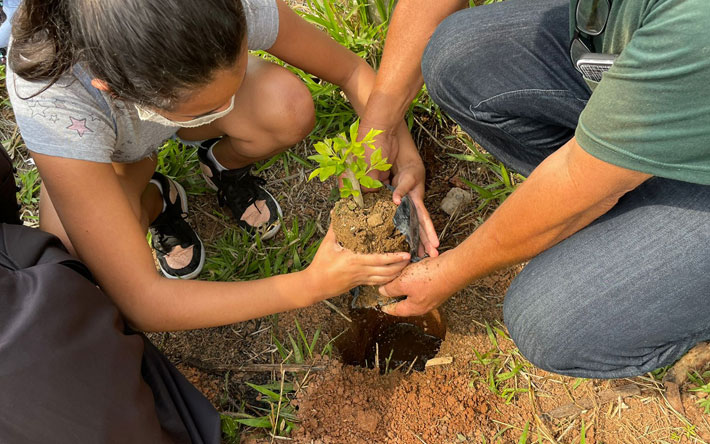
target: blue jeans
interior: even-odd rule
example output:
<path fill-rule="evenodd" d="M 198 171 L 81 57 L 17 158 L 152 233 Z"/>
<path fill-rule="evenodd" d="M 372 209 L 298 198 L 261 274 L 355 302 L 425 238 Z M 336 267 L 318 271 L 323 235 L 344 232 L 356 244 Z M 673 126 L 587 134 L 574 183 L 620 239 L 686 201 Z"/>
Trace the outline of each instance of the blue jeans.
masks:
<path fill-rule="evenodd" d="M 0 48 L 7 48 L 11 32 L 11 20 L 14 14 L 20 3 L 20 0 L 4 0 L 2 7 L 6 17 L 5 21 L 0 26 Z"/>
<path fill-rule="evenodd" d="M 534 257 L 513 282 L 504 301 L 504 320 L 515 343 L 532 363 L 546 370 L 575 377 L 612 378 L 635 376 L 675 362 L 696 343 L 710 339 L 710 186 L 695 184 L 654 177 L 623 197 L 613 209 L 568 239 Z M 423 56 L 422 70 L 430 95 L 473 139 L 511 168 L 527 175 L 545 158 L 573 136 L 579 115 L 592 92 L 569 62 L 569 0 L 512 0 L 465 10 L 448 17 L 436 30 Z"/>

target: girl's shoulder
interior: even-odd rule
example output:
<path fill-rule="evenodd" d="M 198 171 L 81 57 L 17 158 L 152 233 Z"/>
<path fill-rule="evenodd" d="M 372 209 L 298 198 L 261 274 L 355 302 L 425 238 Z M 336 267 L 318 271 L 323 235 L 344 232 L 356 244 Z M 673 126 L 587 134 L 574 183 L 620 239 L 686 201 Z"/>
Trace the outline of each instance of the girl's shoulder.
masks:
<path fill-rule="evenodd" d="M 154 151 L 175 130 L 156 124 L 141 122 L 128 104 L 121 101 L 114 101 L 104 94 L 104 104 L 94 95 L 70 72 L 65 74 L 55 83 L 48 87 L 46 82 L 34 82 L 23 80 L 8 68 L 6 82 L 15 118 L 25 144 L 31 151 L 53 156 L 105 163 L 114 161 L 129 162 L 139 160 Z"/>
<path fill-rule="evenodd" d="M 8 67 L 6 74 L 6 83 L 15 118 L 25 143 L 30 150 L 45 154 L 99 161 L 107 161 L 106 153 L 101 153 L 101 147 L 112 148 L 116 139 L 116 131 L 109 115 L 98 105 L 83 85 L 70 73 L 66 73 L 56 82 L 48 87 L 48 82 L 38 82 L 28 81 L 19 77 Z M 76 155 L 69 155 L 68 149 Z"/>

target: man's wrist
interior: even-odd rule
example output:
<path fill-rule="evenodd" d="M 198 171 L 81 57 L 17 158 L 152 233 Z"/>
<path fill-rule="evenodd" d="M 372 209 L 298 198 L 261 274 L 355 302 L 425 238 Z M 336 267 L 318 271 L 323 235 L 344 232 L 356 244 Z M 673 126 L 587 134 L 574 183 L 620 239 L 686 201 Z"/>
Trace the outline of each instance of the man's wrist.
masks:
<path fill-rule="evenodd" d="M 439 274 L 442 284 L 446 285 L 451 294 L 452 294 L 464 288 L 474 280 L 470 273 L 470 268 L 461 265 L 468 262 L 459 256 L 460 248 L 456 247 L 441 254 L 436 259 L 440 261 Z"/>
<path fill-rule="evenodd" d="M 395 96 L 374 90 L 369 97 L 363 120 L 367 121 L 372 126 L 377 126 L 381 129 L 388 131 L 395 135 L 403 119 L 409 104 L 401 100 L 397 100 Z"/>

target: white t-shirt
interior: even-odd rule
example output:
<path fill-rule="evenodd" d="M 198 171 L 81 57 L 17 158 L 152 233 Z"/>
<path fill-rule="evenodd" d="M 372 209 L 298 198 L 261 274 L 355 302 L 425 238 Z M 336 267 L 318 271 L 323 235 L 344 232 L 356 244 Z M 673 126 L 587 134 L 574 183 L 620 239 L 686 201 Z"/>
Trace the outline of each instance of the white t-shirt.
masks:
<path fill-rule="evenodd" d="M 166 140 L 175 134 L 177 127 L 169 127 L 153 122 L 140 120 L 134 105 L 101 93 L 111 110 L 110 116 L 104 108 L 71 72 L 66 73 L 62 78 L 42 93 L 29 99 L 20 99 L 32 95 L 45 86 L 45 82 L 29 82 L 15 75 L 8 66 L 6 80 L 8 92 L 19 129 L 26 145 L 31 151 L 53 156 L 106 163 L 112 162 L 131 163 L 152 155 Z M 275 0 L 242 0 L 248 29 L 247 41 L 249 50 L 267 50 L 273 45 L 278 34 L 279 24 L 278 10 Z"/>

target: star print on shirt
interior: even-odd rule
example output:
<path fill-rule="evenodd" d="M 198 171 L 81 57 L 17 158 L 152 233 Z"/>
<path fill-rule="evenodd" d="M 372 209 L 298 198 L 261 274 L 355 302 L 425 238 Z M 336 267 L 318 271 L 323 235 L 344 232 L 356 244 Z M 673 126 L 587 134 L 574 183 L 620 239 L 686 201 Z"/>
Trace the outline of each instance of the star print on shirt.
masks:
<path fill-rule="evenodd" d="M 34 118 L 38 116 L 46 117 L 45 112 L 45 107 L 40 106 L 37 102 L 30 102 L 29 101 L 28 106 L 30 108 L 31 114 L 30 118 Z"/>
<path fill-rule="evenodd" d="M 74 117 L 70 117 L 71 121 L 71 125 L 65 128 L 67 129 L 74 130 L 79 134 L 81 138 L 87 132 L 94 132 L 86 126 L 86 118 L 82 119 L 75 119 Z"/>

